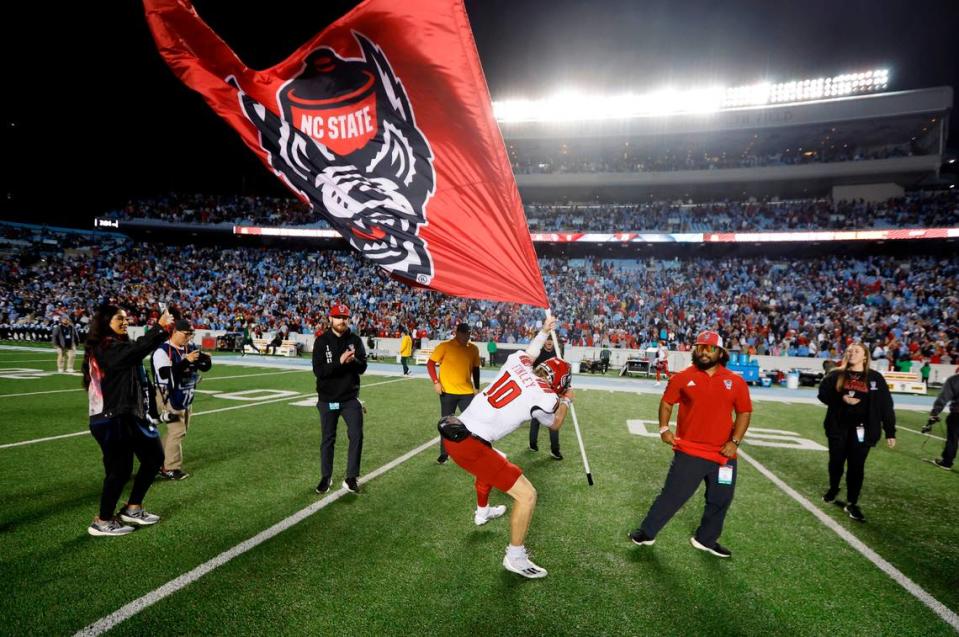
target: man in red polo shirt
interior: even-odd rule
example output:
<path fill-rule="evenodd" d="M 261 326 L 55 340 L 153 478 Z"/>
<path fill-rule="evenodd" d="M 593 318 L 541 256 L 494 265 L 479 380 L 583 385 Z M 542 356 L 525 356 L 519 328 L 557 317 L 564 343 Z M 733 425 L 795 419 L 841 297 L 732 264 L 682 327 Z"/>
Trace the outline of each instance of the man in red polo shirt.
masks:
<path fill-rule="evenodd" d="M 700 525 L 690 541 L 693 547 L 723 558 L 731 557 L 731 552 L 718 543 L 726 514 L 733 498 L 737 469 L 736 452 L 749 425 L 752 408 L 748 387 L 741 377 L 727 370 L 725 366 L 729 357 L 717 332 L 706 331 L 699 334 L 692 355 L 693 365 L 671 377 L 659 406 L 659 420 L 661 440 L 673 447 L 674 456 L 663 488 L 638 529 L 628 535 L 636 545 L 654 545 L 656 535 L 695 492 L 701 482 L 706 484 L 706 504 Z M 676 434 L 669 429 L 669 420 L 675 403 L 680 403 Z M 735 421 L 730 417 L 735 411 Z"/>

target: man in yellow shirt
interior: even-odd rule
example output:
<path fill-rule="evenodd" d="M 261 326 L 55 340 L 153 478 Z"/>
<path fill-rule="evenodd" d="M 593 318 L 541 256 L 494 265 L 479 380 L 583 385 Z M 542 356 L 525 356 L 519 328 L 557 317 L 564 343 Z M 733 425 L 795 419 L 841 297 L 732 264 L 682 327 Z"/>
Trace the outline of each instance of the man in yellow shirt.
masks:
<path fill-rule="evenodd" d="M 433 382 L 434 389 L 440 398 L 441 417 L 453 415 L 458 407 L 460 414 L 467 408 L 480 385 L 479 376 L 480 362 L 479 351 L 476 345 L 470 342 L 470 329 L 468 324 L 460 323 L 456 328 L 454 338 L 439 344 L 434 350 L 427 364 L 427 370 Z M 442 437 L 440 443 L 440 452 L 437 462 L 444 465 L 448 458 Z"/>
<path fill-rule="evenodd" d="M 403 373 L 407 376 L 411 374 L 408 364 L 409 358 L 412 357 L 413 347 L 412 339 L 409 333 L 409 329 L 405 326 L 401 326 L 400 329 L 402 334 L 400 346 L 400 356 L 403 369 Z"/>

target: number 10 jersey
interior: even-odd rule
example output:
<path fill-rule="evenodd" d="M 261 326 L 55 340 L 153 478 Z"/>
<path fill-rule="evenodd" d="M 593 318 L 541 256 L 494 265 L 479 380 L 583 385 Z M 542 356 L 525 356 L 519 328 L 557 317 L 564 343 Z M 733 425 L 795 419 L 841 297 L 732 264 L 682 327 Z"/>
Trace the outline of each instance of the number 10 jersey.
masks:
<path fill-rule="evenodd" d="M 554 423 L 556 411 L 560 403 L 560 398 L 545 381 L 535 375 L 531 359 L 524 350 L 509 356 L 496 379 L 479 394 L 475 396 L 466 410 L 460 414 L 459 418 L 473 434 L 490 442 L 494 442 L 515 430 L 526 421 L 535 418 L 542 424 L 550 427 Z"/>

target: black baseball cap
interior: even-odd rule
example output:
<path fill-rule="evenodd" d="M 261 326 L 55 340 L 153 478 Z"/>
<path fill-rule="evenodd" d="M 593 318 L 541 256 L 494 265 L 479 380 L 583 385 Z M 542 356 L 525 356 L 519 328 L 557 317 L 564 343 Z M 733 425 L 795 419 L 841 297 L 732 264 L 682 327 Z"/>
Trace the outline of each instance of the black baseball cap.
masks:
<path fill-rule="evenodd" d="M 179 319 L 175 321 L 174 327 L 175 331 L 188 332 L 192 333 L 194 330 L 189 320 L 183 319 Z"/>

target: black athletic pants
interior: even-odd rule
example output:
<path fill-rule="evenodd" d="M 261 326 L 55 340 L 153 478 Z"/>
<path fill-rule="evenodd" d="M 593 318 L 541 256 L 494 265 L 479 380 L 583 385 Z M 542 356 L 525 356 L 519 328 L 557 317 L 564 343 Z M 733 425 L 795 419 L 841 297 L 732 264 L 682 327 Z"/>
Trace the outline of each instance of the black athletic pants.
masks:
<path fill-rule="evenodd" d="M 128 501 L 129 504 L 141 505 L 148 490 L 164 462 L 164 454 L 157 429 L 145 420 L 141 420 L 131 415 L 125 415 L 103 421 L 90 425 L 90 430 L 102 449 L 105 475 L 101 497 L 99 516 L 101 520 L 110 520 L 113 516 L 122 491 L 132 472 L 134 455 L 138 458 L 140 463 Z"/>
<path fill-rule="evenodd" d="M 530 448 L 538 448 L 538 435 L 541 424 L 536 418 L 532 418 L 530 422 L 530 427 L 529 444 Z M 555 453 L 560 453 L 559 433 L 557 430 L 548 427 L 551 451 Z"/>
<path fill-rule="evenodd" d="M 846 478 L 847 501 L 851 504 L 857 504 L 864 480 L 864 467 L 870 448 L 867 443 L 858 441 L 856 425 L 848 425 L 844 435 L 834 438 L 828 438 L 830 491 L 838 491 L 845 467 Z"/>
<path fill-rule="evenodd" d="M 640 529 L 653 539 L 665 525 L 696 491 L 700 484 L 705 484 L 705 506 L 699 527 L 695 533 L 696 540 L 704 546 L 711 547 L 716 544 L 721 534 L 728 509 L 732 501 L 738 476 L 737 459 L 730 459 L 726 464 L 733 467 L 732 484 L 719 484 L 718 477 L 721 464 L 676 451 L 662 490 L 641 524 Z"/>
<path fill-rule="evenodd" d="M 321 477 L 331 477 L 333 469 L 333 461 L 338 419 L 341 415 L 346 424 L 349 442 L 346 474 L 346 478 L 357 478 L 360 473 L 360 467 L 363 439 L 363 419 L 362 406 L 358 399 L 353 399 L 340 403 L 331 403 L 319 401 L 317 405 L 320 415 L 322 433 L 321 450 Z"/>
<path fill-rule="evenodd" d="M 454 415 L 457 409 L 462 413 L 469 405 L 473 398 L 474 394 L 456 394 L 444 393 L 440 395 L 441 414 L 441 418 L 450 415 Z M 440 439 L 440 457 L 444 458 L 448 455 L 445 448 L 442 436 Z"/>
<path fill-rule="evenodd" d="M 949 467 L 953 465 L 959 446 L 959 413 L 950 413 L 946 420 L 947 432 L 947 436 L 942 455 L 942 465 Z"/>

